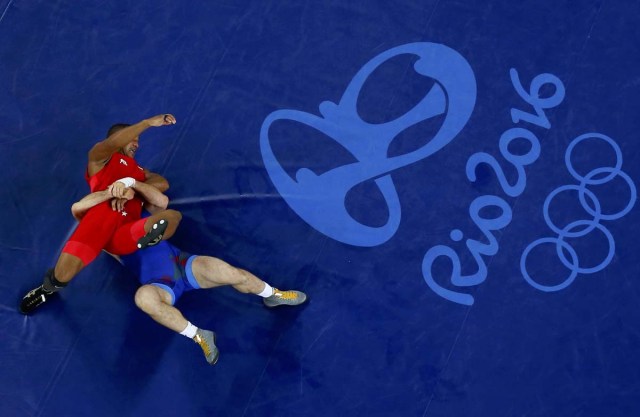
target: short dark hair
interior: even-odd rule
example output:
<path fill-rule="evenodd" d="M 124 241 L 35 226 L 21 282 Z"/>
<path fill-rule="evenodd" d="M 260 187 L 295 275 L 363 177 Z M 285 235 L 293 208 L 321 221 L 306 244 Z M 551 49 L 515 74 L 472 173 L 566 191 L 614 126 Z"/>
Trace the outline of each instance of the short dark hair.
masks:
<path fill-rule="evenodd" d="M 107 136 L 108 137 L 117 132 L 127 127 L 131 126 L 131 124 L 122 123 L 118 123 L 111 126 L 108 131 Z"/>

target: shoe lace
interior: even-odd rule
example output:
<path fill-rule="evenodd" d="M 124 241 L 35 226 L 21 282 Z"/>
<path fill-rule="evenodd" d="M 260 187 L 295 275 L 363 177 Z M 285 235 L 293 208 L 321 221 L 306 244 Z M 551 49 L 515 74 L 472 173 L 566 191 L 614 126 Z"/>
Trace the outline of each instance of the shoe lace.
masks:
<path fill-rule="evenodd" d="M 274 289 L 274 295 L 280 298 L 285 299 L 296 299 L 297 297 L 296 293 L 292 291 L 281 291 L 277 289 Z"/>
<path fill-rule="evenodd" d="M 30 304 L 31 304 L 40 299 L 41 299 L 42 295 L 46 295 L 47 294 L 45 290 L 40 286 L 28 292 L 24 298 Z"/>
<path fill-rule="evenodd" d="M 197 334 L 194 338 L 194 340 L 203 350 L 205 354 L 205 356 L 209 356 L 211 353 L 211 348 L 207 342 L 204 338 Z"/>

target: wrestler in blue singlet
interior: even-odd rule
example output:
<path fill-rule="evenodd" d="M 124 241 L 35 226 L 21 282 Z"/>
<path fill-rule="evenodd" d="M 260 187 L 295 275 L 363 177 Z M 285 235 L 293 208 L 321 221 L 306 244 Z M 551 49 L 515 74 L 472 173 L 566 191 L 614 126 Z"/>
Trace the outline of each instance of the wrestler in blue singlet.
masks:
<path fill-rule="evenodd" d="M 142 285 L 147 284 L 155 285 L 169 292 L 172 296 L 172 306 L 184 292 L 200 288 L 192 272 L 191 265 L 196 256 L 185 252 L 181 251 L 167 241 L 162 241 L 156 245 L 149 247 L 143 250 L 138 250 L 131 254 L 120 257 L 122 264 L 138 276 L 139 281 Z"/>

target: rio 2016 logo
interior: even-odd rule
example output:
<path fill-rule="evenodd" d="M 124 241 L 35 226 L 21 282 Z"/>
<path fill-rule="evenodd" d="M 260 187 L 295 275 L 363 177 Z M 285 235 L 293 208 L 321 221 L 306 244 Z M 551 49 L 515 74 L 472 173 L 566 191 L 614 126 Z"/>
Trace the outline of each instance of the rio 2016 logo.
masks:
<path fill-rule="evenodd" d="M 469 120 L 476 102 L 476 83 L 473 71 L 468 63 L 459 53 L 441 44 L 422 42 L 402 45 L 383 52 L 364 65 L 351 81 L 338 103 L 324 102 L 318 106 L 322 117 L 296 110 L 278 110 L 267 116 L 261 128 L 260 146 L 266 169 L 277 190 L 293 210 L 312 227 L 329 237 L 350 245 L 372 247 L 388 241 L 398 229 L 401 217 L 401 207 L 390 173 L 431 156 L 453 141 Z M 436 245 L 427 251 L 422 262 L 423 277 L 427 285 L 439 296 L 459 304 L 472 305 L 473 295 L 448 289 L 438 283 L 432 273 L 432 267 L 437 258 L 446 257 L 451 263 L 450 284 L 457 287 L 475 286 L 484 282 L 488 273 L 484 257 L 497 255 L 499 244 L 493 233 L 507 226 L 512 220 L 511 206 L 504 198 L 494 195 L 484 195 L 473 200 L 469 207 L 469 216 L 486 238 L 486 243 L 468 238 L 465 243 L 477 264 L 477 271 L 470 275 L 462 275 L 459 255 L 447 245 Z M 632 181 L 617 168 L 599 169 L 578 178 L 581 202 L 587 195 L 593 207 L 589 206 L 594 218 L 589 224 L 590 230 L 574 231 L 584 223 L 574 222 L 558 232 L 550 225 L 559 237 L 538 239 L 523 252 L 521 265 L 524 279 L 538 289 L 545 290 L 526 271 L 526 256 L 539 244 L 555 242 L 560 260 L 575 272 L 561 285 L 568 286 L 578 272 L 587 273 L 596 272 L 593 268 L 586 270 L 578 268 L 575 252 L 569 251 L 563 237 L 596 229 L 610 236 L 599 222 L 626 214 L 635 201 L 635 188 Z M 370 75 L 379 67 L 394 57 L 407 54 L 418 56 L 413 69 L 419 74 L 433 79 L 435 83 L 428 93 L 409 111 L 389 122 L 374 124 L 362 120 L 357 111 L 357 102 L 361 90 Z M 294 121 L 318 130 L 348 150 L 358 161 L 318 174 L 307 168 L 298 169 L 293 179 L 278 161 L 271 146 L 270 127 L 278 120 Z M 498 144 L 502 157 L 515 168 L 518 175 L 516 183 L 509 183 L 498 160 L 487 152 L 474 153 L 467 161 L 466 174 L 470 181 L 476 181 L 476 168 L 484 163 L 494 171 L 505 194 L 513 198 L 522 194 L 526 186 L 525 166 L 534 163 L 540 155 L 541 145 L 533 130 L 515 126 L 502 133 Z M 565 97 L 565 86 L 556 76 L 547 73 L 537 75 L 532 81 L 528 90 L 523 87 L 516 70 L 510 70 L 511 81 L 517 93 L 532 111 L 511 108 L 512 123 L 528 123 L 532 127 L 548 129 L 552 126 L 544 112 L 559 105 Z M 359 184 L 374 179 L 388 208 L 388 219 L 384 225 L 376 227 L 363 224 L 352 217 L 344 206 L 347 193 Z M 599 184 L 607 179 L 594 177 L 608 171 L 607 177 L 619 175 L 630 185 L 631 197 L 627 209 L 615 214 L 602 214 L 597 199 L 585 188 L 590 184 Z M 390 143 L 401 133 L 420 122 L 436 116 L 445 116 L 439 131 L 421 147 L 405 154 L 388 157 Z M 509 146 L 515 140 L 528 141 L 528 150 L 525 154 L 511 153 Z M 487 207 L 497 207 L 501 214 L 492 218 L 482 217 L 480 213 Z M 452 240 L 461 241 L 464 235 L 458 228 L 449 233 Z M 542 91 L 548 91 L 551 85 L 553 92 L 549 97 L 542 97 Z M 566 259 L 562 250 L 568 250 L 572 260 Z M 604 268 L 610 259 L 609 255 L 600 266 Z"/>

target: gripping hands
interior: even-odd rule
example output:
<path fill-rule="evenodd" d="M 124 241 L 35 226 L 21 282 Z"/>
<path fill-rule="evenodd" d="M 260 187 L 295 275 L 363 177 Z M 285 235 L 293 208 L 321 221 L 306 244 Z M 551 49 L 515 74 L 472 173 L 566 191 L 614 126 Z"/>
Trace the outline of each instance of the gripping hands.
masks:
<path fill-rule="evenodd" d="M 131 197 L 127 199 L 133 198 L 134 192 L 132 187 L 135 187 L 136 182 L 134 178 L 129 177 L 125 177 L 118 180 L 109 186 L 107 189 L 111 196 L 115 198 L 125 198 L 125 193 L 130 192 Z"/>
<path fill-rule="evenodd" d="M 125 203 L 130 200 L 134 197 L 135 193 L 134 189 L 131 187 L 135 187 L 136 180 L 130 177 L 126 177 L 121 179 L 120 179 L 112 184 L 107 188 L 107 192 L 112 196 L 111 203 L 112 210 L 121 212 L 124 208 Z"/>

